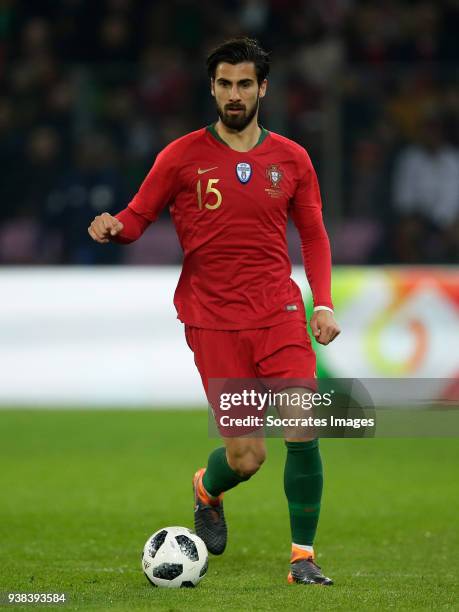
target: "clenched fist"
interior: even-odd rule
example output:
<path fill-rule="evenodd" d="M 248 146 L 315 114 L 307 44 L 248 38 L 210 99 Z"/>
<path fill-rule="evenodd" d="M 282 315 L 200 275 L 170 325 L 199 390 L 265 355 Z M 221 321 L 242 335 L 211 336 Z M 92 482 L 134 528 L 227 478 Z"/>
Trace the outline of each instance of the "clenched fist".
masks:
<path fill-rule="evenodd" d="M 326 345 L 333 341 L 340 333 L 340 329 L 331 312 L 324 310 L 318 310 L 313 313 L 310 322 L 310 327 L 312 332 L 318 343 Z"/>
<path fill-rule="evenodd" d="M 102 244 L 110 242 L 110 237 L 114 237 L 123 230 L 124 226 L 119 220 L 108 213 L 105 212 L 100 215 L 96 216 L 89 227 L 88 232 L 92 239 L 97 242 Z"/>

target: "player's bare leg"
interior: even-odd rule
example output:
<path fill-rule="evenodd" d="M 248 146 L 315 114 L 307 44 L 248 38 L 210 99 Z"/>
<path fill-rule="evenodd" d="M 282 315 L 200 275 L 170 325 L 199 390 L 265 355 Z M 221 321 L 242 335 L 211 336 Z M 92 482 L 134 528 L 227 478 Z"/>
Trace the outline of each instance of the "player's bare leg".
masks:
<path fill-rule="evenodd" d="M 245 437 L 224 438 L 226 449 L 228 463 L 233 470 L 246 480 L 256 473 L 264 462 L 266 457 L 266 447 L 264 438 L 256 432 Z"/>
<path fill-rule="evenodd" d="M 332 580 L 322 574 L 320 567 L 316 565 L 313 544 L 319 518 L 323 481 L 323 474 L 318 441 L 313 430 L 307 431 L 302 427 L 291 426 L 284 428 L 284 437 L 287 450 L 287 455 L 284 474 L 284 488 L 288 503 L 290 518 L 292 538 L 291 564 L 288 579 L 289 583 L 329 585 L 333 584 Z M 288 400 L 293 394 L 306 394 L 311 392 L 305 388 L 290 388 L 282 391 L 285 401 L 279 401 L 276 407 L 281 418 L 303 418 L 311 415 L 311 410 L 306 411 L 300 406 Z"/>
<path fill-rule="evenodd" d="M 203 539 L 209 551 L 213 554 L 218 555 L 224 552 L 227 541 L 227 529 L 223 506 L 223 493 L 228 490 L 247 480 L 258 471 L 264 461 L 266 454 L 264 439 L 260 437 L 236 437 L 232 438 L 224 438 L 225 446 L 215 449 L 209 457 L 207 468 L 202 468 L 196 472 L 193 481 L 195 501 L 194 521 L 196 534 Z"/>

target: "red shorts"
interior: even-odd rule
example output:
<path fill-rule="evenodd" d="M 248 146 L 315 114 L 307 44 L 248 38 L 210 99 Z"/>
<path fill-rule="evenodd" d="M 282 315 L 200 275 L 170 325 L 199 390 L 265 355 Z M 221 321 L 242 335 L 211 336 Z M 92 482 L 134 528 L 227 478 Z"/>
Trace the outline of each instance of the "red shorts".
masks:
<path fill-rule="evenodd" d="M 185 326 L 186 341 L 194 354 L 194 360 L 199 372 L 210 404 L 213 404 L 209 391 L 209 379 L 272 379 L 274 384 L 270 387 L 279 390 L 286 387 L 314 387 L 311 383 L 316 376 L 316 358 L 304 321 L 292 320 L 278 325 L 266 328 L 233 331 L 221 330 L 214 330 Z M 290 379 L 283 386 L 281 379 Z M 309 384 L 304 384 L 306 378 Z"/>

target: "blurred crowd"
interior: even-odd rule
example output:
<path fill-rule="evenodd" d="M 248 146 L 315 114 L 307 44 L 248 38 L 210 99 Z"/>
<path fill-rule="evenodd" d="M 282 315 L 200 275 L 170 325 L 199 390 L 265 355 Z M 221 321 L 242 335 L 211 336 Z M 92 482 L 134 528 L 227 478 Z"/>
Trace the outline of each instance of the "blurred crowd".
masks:
<path fill-rule="evenodd" d="M 133 196 L 157 154 L 169 141 L 216 119 L 205 68 L 206 52 L 227 37 L 253 35 L 272 53 L 271 91 L 262 104 L 262 124 L 289 136 L 307 148 L 318 171 L 324 200 L 324 214 L 331 238 L 335 263 L 358 264 L 411 263 L 457 263 L 459 252 L 459 46 L 456 25 L 459 21 L 459 0 L 416 1 L 302 0 L 101 0 L 95 3 L 88 0 L 0 0 L 0 264 L 180 263 L 181 253 L 167 210 L 139 242 L 127 247 L 99 247 L 87 237 L 87 226 L 96 213 L 120 211 Z M 301 261 L 295 232 L 289 228 L 294 263 Z"/>

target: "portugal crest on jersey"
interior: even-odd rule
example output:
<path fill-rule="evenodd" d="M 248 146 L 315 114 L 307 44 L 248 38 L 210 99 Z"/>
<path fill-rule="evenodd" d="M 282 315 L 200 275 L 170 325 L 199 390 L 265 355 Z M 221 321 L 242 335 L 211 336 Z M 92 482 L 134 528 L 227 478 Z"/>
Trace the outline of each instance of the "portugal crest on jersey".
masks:
<path fill-rule="evenodd" d="M 266 171 L 266 176 L 271 183 L 271 188 L 277 189 L 279 188 L 279 184 L 282 178 L 283 173 L 279 167 L 275 164 L 271 164 Z"/>
<path fill-rule="evenodd" d="M 245 162 L 241 162 L 237 164 L 236 169 L 237 176 L 240 182 L 244 184 L 248 182 L 250 180 L 252 173 L 252 169 L 250 164 Z"/>

